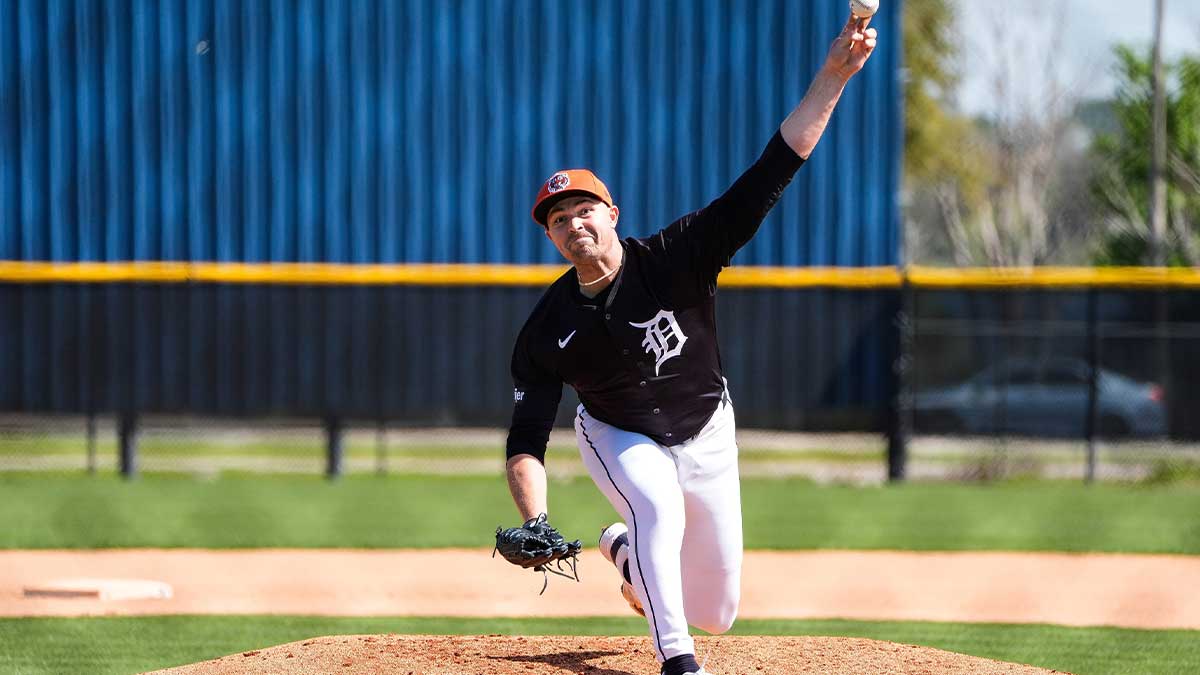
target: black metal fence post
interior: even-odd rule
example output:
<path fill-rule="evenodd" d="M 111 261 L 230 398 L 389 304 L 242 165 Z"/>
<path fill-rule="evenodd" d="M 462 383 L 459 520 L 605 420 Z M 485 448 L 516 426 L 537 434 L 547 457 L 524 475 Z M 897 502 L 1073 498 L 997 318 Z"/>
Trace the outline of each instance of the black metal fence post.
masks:
<path fill-rule="evenodd" d="M 1089 373 L 1087 415 L 1085 423 L 1087 449 L 1086 453 L 1085 484 L 1091 484 L 1095 481 L 1096 459 L 1096 440 L 1098 405 L 1099 336 L 1097 314 L 1097 292 L 1094 287 L 1088 290 L 1086 310 L 1086 326 L 1088 341 L 1087 349 Z"/>
<path fill-rule="evenodd" d="M 326 474 L 328 478 L 333 479 L 340 477 L 343 472 L 343 432 L 341 420 L 335 417 L 331 417 L 326 420 L 327 448 L 327 467 Z"/>
<path fill-rule="evenodd" d="M 120 472 L 123 477 L 130 479 L 136 477 L 138 469 L 137 464 L 137 435 L 136 418 L 133 413 L 123 413 L 118 416 L 118 437 Z"/>
<path fill-rule="evenodd" d="M 96 449 L 96 418 L 94 412 L 89 412 L 87 417 L 86 430 L 86 448 L 87 462 L 86 460 L 87 471 L 89 475 L 93 475 L 97 472 Z"/>
<path fill-rule="evenodd" d="M 1166 415 L 1165 426 L 1166 435 L 1171 436 L 1176 423 L 1173 419 L 1175 389 L 1172 370 L 1171 347 L 1171 332 L 1169 302 L 1169 287 L 1163 283 L 1156 290 L 1154 304 L 1154 328 L 1155 378 L 1162 392 L 1162 398 Z"/>
<path fill-rule="evenodd" d="M 387 448 L 386 425 L 384 421 L 380 418 L 376 432 L 376 474 L 382 476 L 387 474 Z"/>
<path fill-rule="evenodd" d="M 897 344 L 893 366 L 893 390 L 890 397 L 887 456 L 888 482 L 903 482 L 906 477 L 907 451 L 912 429 L 912 392 L 910 378 L 911 374 L 912 346 L 915 318 L 913 312 L 913 291 L 906 273 L 903 273 L 895 320 Z"/>

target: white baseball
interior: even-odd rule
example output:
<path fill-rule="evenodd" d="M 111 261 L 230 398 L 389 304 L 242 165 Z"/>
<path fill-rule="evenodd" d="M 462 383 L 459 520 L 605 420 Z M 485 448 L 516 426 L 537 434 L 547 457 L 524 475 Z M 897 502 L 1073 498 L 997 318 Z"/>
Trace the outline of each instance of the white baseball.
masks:
<path fill-rule="evenodd" d="M 867 18 L 872 16 L 877 12 L 879 5 L 879 0 L 850 0 L 849 4 L 851 12 L 854 16 L 861 18 Z"/>

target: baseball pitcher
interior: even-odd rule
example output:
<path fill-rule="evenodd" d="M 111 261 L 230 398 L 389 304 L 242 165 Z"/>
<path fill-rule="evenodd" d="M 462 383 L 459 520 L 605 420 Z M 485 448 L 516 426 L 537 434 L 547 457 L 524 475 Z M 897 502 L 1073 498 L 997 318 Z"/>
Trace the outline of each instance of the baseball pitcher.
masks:
<path fill-rule="evenodd" d="M 525 525 L 497 533 L 498 546 L 509 560 L 542 571 L 577 553 L 578 542 L 566 542 L 548 523 L 545 450 L 565 382 L 574 388 L 581 402 L 575 418 L 576 442 L 592 479 L 623 519 L 601 531 L 600 549 L 621 575 L 621 594 L 645 619 L 663 675 L 701 675 L 688 625 L 719 635 L 731 627 L 738 609 L 743 545 L 734 407 L 723 373 L 717 342 L 714 303 L 719 272 L 751 237 L 819 140 L 848 80 L 862 68 L 876 46 L 876 30 L 853 15 L 836 39 L 802 100 L 783 122 L 752 166 L 708 206 L 683 216 L 651 237 L 620 239 L 617 232 L 620 211 L 604 183 L 587 169 L 557 171 L 540 188 L 531 215 L 572 267 L 549 287 L 522 328 L 513 350 L 514 410 L 507 442 L 507 482 Z"/>

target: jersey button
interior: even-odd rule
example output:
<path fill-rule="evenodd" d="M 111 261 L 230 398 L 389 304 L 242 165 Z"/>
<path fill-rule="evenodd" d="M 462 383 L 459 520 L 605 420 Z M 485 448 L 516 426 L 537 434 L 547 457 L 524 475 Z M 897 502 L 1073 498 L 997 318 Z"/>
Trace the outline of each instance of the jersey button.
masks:
<path fill-rule="evenodd" d="M 630 350 L 626 348 L 622 350 L 622 354 L 624 355 L 628 355 L 630 354 Z"/>
<path fill-rule="evenodd" d="M 665 435 L 665 437 L 670 438 L 674 435 L 670 432 L 666 432 Z"/>
<path fill-rule="evenodd" d="M 647 381 L 643 380 L 639 382 L 639 386 L 642 387 L 648 386 L 647 385 Z"/>
<path fill-rule="evenodd" d="M 660 414 L 661 410 L 658 408 L 654 408 L 652 411 L 653 414 L 656 415 Z"/>
<path fill-rule="evenodd" d="M 606 313 L 605 315 L 605 319 L 608 320 L 612 319 L 611 318 L 611 314 L 610 313 Z"/>

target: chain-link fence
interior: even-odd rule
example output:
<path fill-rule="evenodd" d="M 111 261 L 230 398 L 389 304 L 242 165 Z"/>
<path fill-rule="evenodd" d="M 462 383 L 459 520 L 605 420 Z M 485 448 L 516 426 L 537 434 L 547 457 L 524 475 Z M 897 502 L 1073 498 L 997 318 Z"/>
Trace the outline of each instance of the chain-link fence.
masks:
<path fill-rule="evenodd" d="M 185 473 L 203 476 L 225 472 L 322 474 L 330 472 L 330 429 L 320 424 L 283 420 L 241 420 L 157 417 L 140 420 L 136 430 L 135 471 Z M 419 474 L 502 475 L 506 429 L 426 428 L 359 424 L 341 428 L 341 474 Z M 742 475 L 754 477 L 806 477 L 821 482 L 878 483 L 886 479 L 883 461 L 884 439 L 876 434 L 817 434 L 747 429 L 740 431 Z M 121 470 L 120 423 L 112 418 L 9 416 L 0 418 L 0 471 L 62 471 L 113 472 Z M 571 428 L 556 428 L 551 434 L 546 465 L 552 479 L 586 475 Z"/>
<path fill-rule="evenodd" d="M 936 477 L 963 480 L 1034 477 L 1038 478 L 1167 482 L 1200 478 L 1200 428 L 1195 415 L 1200 402 L 1194 380 L 1200 369 L 1200 323 L 1194 322 L 1194 294 L 1086 289 L 1074 291 L 922 291 L 910 295 L 906 340 L 904 413 L 911 425 L 907 471 L 911 478 Z"/>
<path fill-rule="evenodd" d="M 139 419 L 132 433 L 132 471 L 213 474 L 223 472 L 328 474 L 332 469 L 330 453 L 333 438 L 330 426 L 313 421 L 282 419 L 246 420 L 199 418 L 148 417 Z M 503 471 L 504 430 L 409 428 L 364 424 L 338 427 L 335 433 L 340 452 L 336 473 L 493 473 Z M 0 471 L 117 471 L 123 469 L 121 420 L 112 418 L 8 416 L 0 420 Z"/>
<path fill-rule="evenodd" d="M 191 284 L 72 284 L 0 286 L 0 468 L 160 471 L 434 472 L 502 472 L 505 435 L 512 404 L 509 364 L 517 333 L 543 289 L 530 287 L 380 285 L 380 286 Z M 896 288 L 838 289 L 806 288 L 731 288 L 722 292 L 718 317 L 723 359 L 742 432 L 743 471 L 748 475 L 811 476 L 821 481 L 880 482 L 886 477 L 881 420 L 886 419 L 897 297 Z M 565 386 L 547 463 L 550 473 L 583 473 L 571 428 L 577 398 Z"/>
<path fill-rule="evenodd" d="M 973 434 L 923 428 L 919 421 L 908 444 L 907 479 L 969 482 L 1027 478 L 1161 483 L 1200 480 L 1200 443 L 1156 438 L 1097 438 L 1090 444 L 1082 438 L 1045 438 L 1016 433 Z M 241 420 L 151 420 L 138 432 L 135 470 L 213 476 L 226 472 L 326 474 L 330 471 L 328 431 L 324 427 L 280 421 L 248 423 Z M 499 476 L 503 474 L 505 429 L 368 428 L 364 426 L 343 430 L 341 474 L 438 474 Z M 886 438 L 878 434 L 821 434 L 743 428 L 739 433 L 741 475 L 756 478 L 801 478 L 824 484 L 878 485 L 887 481 Z M 109 419 L 96 420 L 90 432 L 87 418 L 8 419 L 0 426 L 0 471 L 116 472 L 122 469 L 116 423 Z M 552 433 L 546 466 L 552 479 L 586 475 L 571 430 L 558 428 Z"/>
<path fill-rule="evenodd" d="M 1192 290 L 1034 289 L 905 289 L 732 289 L 722 295 L 722 354 L 738 416 L 742 471 L 745 476 L 801 477 L 825 483 L 878 484 L 889 479 L 968 481 L 1019 478 L 1169 482 L 1200 479 L 1200 295 Z M 525 290 L 459 290 L 431 300 L 426 289 L 385 288 L 371 290 L 400 304 L 385 316 L 431 316 L 437 321 L 411 322 L 353 319 L 336 312 L 342 291 L 296 290 L 316 334 L 288 331 L 265 319 L 276 289 L 224 290 L 246 296 L 224 320 L 238 331 L 210 330 L 204 302 L 166 317 L 133 313 L 172 289 L 114 289 L 101 317 L 120 310 L 138 318 L 136 340 L 120 330 L 84 331 L 73 310 L 96 299 L 94 288 L 60 288 L 62 313 L 44 313 L 43 293 L 10 294 L 9 357 L 0 403 L 25 413 L 0 415 L 0 471 L 162 471 L 210 474 L 222 472 L 502 474 L 508 401 L 507 351 L 532 298 Z M 576 400 L 567 388 L 546 463 L 553 476 L 583 475 L 570 424 Z M 493 306 L 493 335 L 470 330 L 484 305 Z M 137 414 L 77 414 L 93 406 Z"/>

